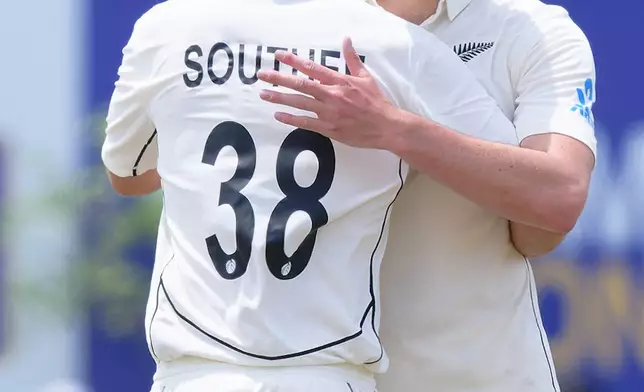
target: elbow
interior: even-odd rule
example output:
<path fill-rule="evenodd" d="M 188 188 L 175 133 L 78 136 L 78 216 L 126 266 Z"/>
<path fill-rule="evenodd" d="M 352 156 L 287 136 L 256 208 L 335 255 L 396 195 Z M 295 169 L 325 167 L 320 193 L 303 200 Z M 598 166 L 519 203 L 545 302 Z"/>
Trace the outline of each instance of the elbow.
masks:
<path fill-rule="evenodd" d="M 160 178 L 155 170 L 152 170 L 135 177 L 120 177 L 108 171 L 109 180 L 114 191 L 121 196 L 128 196 L 132 197 L 148 195 L 155 192 L 161 188 Z"/>
<path fill-rule="evenodd" d="M 112 183 L 112 188 L 115 192 L 117 194 L 121 196 L 132 197 L 140 196 L 144 196 L 149 194 L 153 192 L 151 191 L 144 191 L 140 189 L 137 189 L 129 187 L 123 187 L 113 184 Z"/>
<path fill-rule="evenodd" d="M 110 176 L 109 181 L 110 179 L 110 184 L 115 193 L 121 196 L 142 196 L 140 187 L 135 187 L 130 184 L 120 180 L 116 180 Z"/>
<path fill-rule="evenodd" d="M 516 250 L 524 256 L 529 259 L 535 259 L 545 255 L 555 250 L 563 240 L 566 236 L 563 234 L 555 234 L 553 238 L 550 238 L 545 241 L 532 248 L 530 247 L 521 247 L 513 238 L 512 240 Z"/>
<path fill-rule="evenodd" d="M 588 187 L 577 183 L 563 187 L 559 190 L 551 194 L 540 203 L 541 215 L 543 222 L 544 229 L 557 234 L 565 235 L 573 230 L 582 212 L 586 202 L 588 191 Z"/>

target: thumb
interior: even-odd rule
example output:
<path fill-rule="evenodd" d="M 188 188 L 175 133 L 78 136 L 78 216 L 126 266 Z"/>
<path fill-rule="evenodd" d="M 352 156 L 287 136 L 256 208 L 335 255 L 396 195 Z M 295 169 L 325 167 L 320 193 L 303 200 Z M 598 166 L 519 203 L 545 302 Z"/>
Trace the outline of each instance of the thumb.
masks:
<path fill-rule="evenodd" d="M 350 75 L 358 77 L 365 77 L 369 75 L 368 71 L 364 65 L 360 57 L 355 50 L 352 43 L 351 39 L 347 37 L 343 39 L 342 50 L 347 66 Z"/>

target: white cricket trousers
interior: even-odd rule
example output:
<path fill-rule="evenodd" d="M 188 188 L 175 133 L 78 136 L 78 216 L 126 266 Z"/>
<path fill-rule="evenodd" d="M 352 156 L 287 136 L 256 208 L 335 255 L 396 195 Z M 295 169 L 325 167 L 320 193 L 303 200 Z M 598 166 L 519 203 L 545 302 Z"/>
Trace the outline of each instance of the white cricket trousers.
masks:
<path fill-rule="evenodd" d="M 362 368 L 350 365 L 283 367 L 244 367 L 197 359 L 189 359 L 183 358 L 177 361 L 160 363 L 157 368 L 151 392 L 376 392 L 376 387 L 373 374 Z"/>

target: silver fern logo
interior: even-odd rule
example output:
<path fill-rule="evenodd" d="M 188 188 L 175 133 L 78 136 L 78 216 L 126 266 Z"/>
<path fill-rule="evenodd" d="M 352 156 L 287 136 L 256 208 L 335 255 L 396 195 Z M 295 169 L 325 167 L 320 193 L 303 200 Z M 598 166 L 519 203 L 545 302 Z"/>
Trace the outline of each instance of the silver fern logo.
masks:
<path fill-rule="evenodd" d="M 475 43 L 471 42 L 469 43 L 461 44 L 454 47 L 454 51 L 459 57 L 462 61 L 466 63 L 471 60 L 475 57 L 490 49 L 494 46 L 494 42 L 479 43 Z"/>

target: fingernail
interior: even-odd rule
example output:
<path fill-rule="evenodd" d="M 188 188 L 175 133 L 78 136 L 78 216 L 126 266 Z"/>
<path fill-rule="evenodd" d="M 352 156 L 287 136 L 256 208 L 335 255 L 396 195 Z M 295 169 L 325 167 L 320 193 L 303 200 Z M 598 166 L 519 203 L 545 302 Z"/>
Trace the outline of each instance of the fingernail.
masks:
<path fill-rule="evenodd" d="M 276 112 L 274 116 L 275 119 L 279 121 L 284 121 L 286 118 L 286 114 L 282 112 Z"/>
<path fill-rule="evenodd" d="M 261 90 L 259 95 L 261 99 L 268 100 L 271 98 L 271 92 L 267 90 Z"/>

